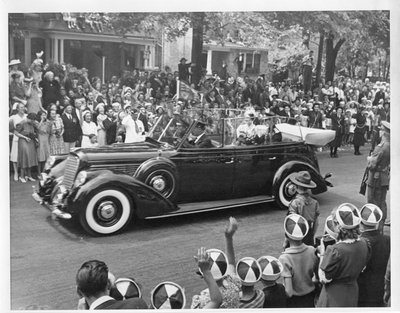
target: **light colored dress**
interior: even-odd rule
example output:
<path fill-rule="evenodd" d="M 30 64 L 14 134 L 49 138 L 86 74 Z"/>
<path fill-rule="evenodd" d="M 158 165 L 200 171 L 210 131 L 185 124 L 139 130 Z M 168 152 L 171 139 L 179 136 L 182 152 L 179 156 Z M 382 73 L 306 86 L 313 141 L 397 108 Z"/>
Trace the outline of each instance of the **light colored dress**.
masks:
<path fill-rule="evenodd" d="M 27 115 L 25 114 L 22 116 L 18 115 L 20 114 L 16 114 L 9 117 L 9 124 L 10 132 L 14 132 L 15 129 L 16 131 L 16 126 L 22 122 L 24 120 L 25 120 Z M 18 145 L 19 137 L 14 134 L 13 137 L 11 150 L 10 157 L 10 161 L 16 163 L 17 163 L 18 159 Z"/>
<path fill-rule="evenodd" d="M 38 124 L 38 136 L 39 144 L 37 153 L 38 155 L 38 161 L 41 162 L 45 162 L 50 154 L 50 149 L 49 138 L 51 130 L 51 123 L 47 120 L 43 122 Z"/>
<path fill-rule="evenodd" d="M 97 141 L 99 146 L 107 145 L 106 144 L 106 132 L 103 125 L 103 121 L 108 117 L 104 114 L 99 114 L 97 117 L 97 121 L 98 127 L 97 125 L 98 130 L 97 135 Z"/>
<path fill-rule="evenodd" d="M 51 128 L 49 140 L 50 150 L 50 154 L 52 155 L 61 154 L 65 153 L 65 150 L 63 136 L 60 135 L 63 130 L 64 126 L 61 117 L 57 115 L 55 120 L 49 121 L 50 123 Z"/>
<path fill-rule="evenodd" d="M 31 91 L 31 93 L 29 97 L 27 97 L 27 106 L 26 104 L 27 109 L 27 113 L 33 113 L 37 114 L 40 110 L 40 107 L 42 94 L 41 90 L 37 87 L 36 86 L 32 86 Z"/>
<path fill-rule="evenodd" d="M 83 148 L 92 146 L 91 145 L 89 137 L 90 134 L 94 134 L 97 135 L 97 125 L 93 122 L 88 123 L 85 121 L 83 121 L 82 126 L 82 138 L 81 147 Z"/>

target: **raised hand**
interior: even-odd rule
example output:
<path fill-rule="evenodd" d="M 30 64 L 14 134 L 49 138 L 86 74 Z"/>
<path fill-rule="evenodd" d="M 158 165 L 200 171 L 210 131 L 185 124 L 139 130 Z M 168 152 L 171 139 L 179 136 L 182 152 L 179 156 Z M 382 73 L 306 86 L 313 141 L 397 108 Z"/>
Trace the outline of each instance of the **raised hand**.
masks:
<path fill-rule="evenodd" d="M 238 228 L 238 224 L 237 220 L 233 217 L 231 217 L 230 216 L 229 221 L 225 229 L 225 235 L 228 236 L 233 236 L 235 232 L 236 232 Z"/>

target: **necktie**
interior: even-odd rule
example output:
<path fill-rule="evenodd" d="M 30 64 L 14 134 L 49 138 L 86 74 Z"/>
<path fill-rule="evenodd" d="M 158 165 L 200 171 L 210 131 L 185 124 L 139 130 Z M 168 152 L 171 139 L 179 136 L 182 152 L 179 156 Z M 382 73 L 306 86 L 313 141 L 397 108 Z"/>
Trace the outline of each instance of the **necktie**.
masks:
<path fill-rule="evenodd" d="M 136 120 L 134 120 L 135 128 L 136 133 L 139 134 L 139 128 L 137 123 Z"/>

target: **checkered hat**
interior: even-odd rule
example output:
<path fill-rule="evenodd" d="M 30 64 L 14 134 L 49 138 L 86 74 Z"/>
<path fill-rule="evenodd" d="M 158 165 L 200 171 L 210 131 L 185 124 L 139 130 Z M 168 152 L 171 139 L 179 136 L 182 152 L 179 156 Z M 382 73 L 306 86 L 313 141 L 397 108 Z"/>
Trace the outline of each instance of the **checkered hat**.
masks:
<path fill-rule="evenodd" d="M 379 207 L 374 204 L 368 203 L 362 207 L 360 211 L 361 223 L 362 223 L 369 226 L 376 226 L 381 221 L 383 214 Z"/>
<path fill-rule="evenodd" d="M 154 309 L 183 309 L 186 304 L 186 300 L 184 291 L 182 287 L 175 283 L 171 282 L 163 282 L 158 285 L 152 290 L 151 295 L 151 304 Z"/>
<path fill-rule="evenodd" d="M 262 272 L 262 279 L 265 280 L 270 281 L 274 281 L 278 279 L 283 269 L 283 267 L 280 261 L 274 257 L 272 256 L 262 256 L 257 260 L 260 265 Z"/>
<path fill-rule="evenodd" d="M 206 252 L 208 253 L 212 262 L 211 270 L 210 270 L 212 275 L 215 280 L 219 280 L 226 276 L 228 267 L 228 263 L 227 258 L 224 252 L 218 249 L 208 249 Z"/>
<path fill-rule="evenodd" d="M 345 203 L 340 205 L 337 209 L 335 213 L 336 219 L 341 227 L 345 229 L 352 229 L 356 227 L 360 224 L 360 214 L 356 206 L 350 203 Z"/>
<path fill-rule="evenodd" d="M 255 284 L 261 277 L 261 268 L 257 260 L 251 257 L 246 257 L 241 259 L 237 262 L 236 269 L 237 274 L 241 281 L 243 285 L 247 286 L 251 286 Z"/>
<path fill-rule="evenodd" d="M 330 215 L 326 218 L 325 223 L 324 232 L 330 236 L 331 237 L 335 239 L 336 239 L 338 235 L 337 232 L 334 220 L 332 215 Z"/>
<path fill-rule="evenodd" d="M 284 227 L 286 235 L 291 239 L 296 240 L 302 240 L 308 232 L 309 228 L 307 221 L 301 216 L 297 214 L 291 214 L 287 216 L 286 217 L 284 221 Z"/>
<path fill-rule="evenodd" d="M 132 298 L 139 298 L 141 297 L 141 293 L 140 289 L 138 285 L 133 279 L 129 278 L 118 278 L 110 290 L 110 296 L 117 300 L 124 300 Z"/>

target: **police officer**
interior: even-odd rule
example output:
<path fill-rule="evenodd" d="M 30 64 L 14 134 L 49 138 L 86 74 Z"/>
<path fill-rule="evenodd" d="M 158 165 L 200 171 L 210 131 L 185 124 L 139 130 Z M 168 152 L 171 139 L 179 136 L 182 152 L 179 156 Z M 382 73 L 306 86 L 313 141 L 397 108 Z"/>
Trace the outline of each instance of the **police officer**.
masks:
<path fill-rule="evenodd" d="M 389 187 L 390 173 L 390 123 L 386 121 L 381 121 L 381 134 L 382 138 L 380 144 L 376 146 L 371 155 L 367 158 L 368 164 L 367 197 L 367 202 L 377 205 L 382 211 L 383 215 L 379 225 L 379 230 L 382 231 L 387 215 L 386 195 Z"/>

